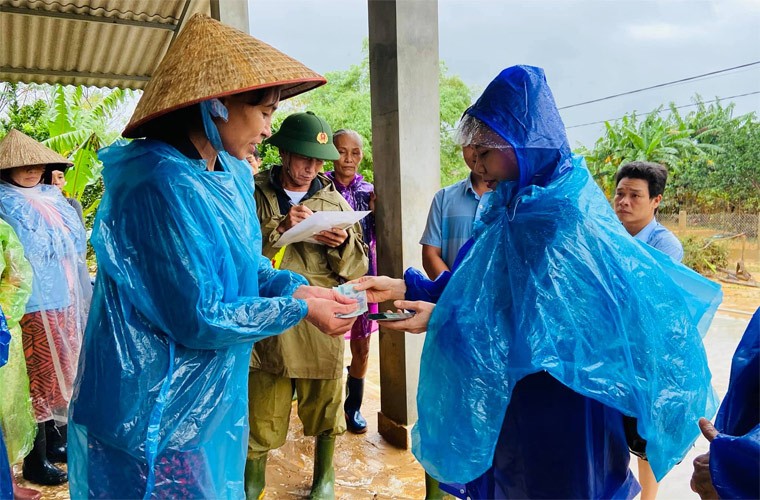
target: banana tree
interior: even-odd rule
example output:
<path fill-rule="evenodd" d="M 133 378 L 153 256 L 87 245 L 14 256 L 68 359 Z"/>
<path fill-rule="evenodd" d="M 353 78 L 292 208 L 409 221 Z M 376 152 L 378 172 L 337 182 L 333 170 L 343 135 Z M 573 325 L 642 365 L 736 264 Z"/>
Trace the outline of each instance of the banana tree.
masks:
<path fill-rule="evenodd" d="M 633 161 L 644 161 L 660 163 L 668 167 L 672 177 L 678 177 L 685 168 L 704 160 L 720 151 L 720 146 L 700 140 L 710 136 L 712 127 L 702 127 L 698 130 L 694 129 L 691 121 L 680 116 L 672 104 L 668 116 L 662 117 L 663 106 L 646 115 L 642 121 L 635 112 L 615 122 L 605 122 L 606 132 L 595 144 L 593 150 L 581 149 L 580 153 L 585 155 L 590 169 L 600 187 L 609 195 L 614 191 L 614 175 L 620 165 Z"/>
<path fill-rule="evenodd" d="M 58 85 L 54 88 L 49 119 L 50 138 L 43 142 L 48 146 L 71 160 L 75 164 L 66 173 L 66 182 L 65 189 L 68 195 L 81 201 L 85 188 L 96 183 L 101 177 L 102 165 L 97 156 L 97 150 L 110 144 L 119 138 L 119 133 L 115 130 L 112 121 L 119 116 L 119 112 L 133 95 L 133 91 L 118 89 L 107 91 L 88 89 L 82 87 L 68 88 Z M 97 208 L 97 201 L 84 209 L 86 215 Z"/>

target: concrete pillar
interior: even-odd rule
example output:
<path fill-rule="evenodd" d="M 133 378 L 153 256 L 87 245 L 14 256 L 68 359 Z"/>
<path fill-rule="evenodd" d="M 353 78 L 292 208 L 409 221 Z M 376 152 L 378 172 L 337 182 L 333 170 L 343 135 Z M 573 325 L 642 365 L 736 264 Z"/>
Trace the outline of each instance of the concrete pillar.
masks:
<path fill-rule="evenodd" d="M 211 16 L 225 24 L 244 32 L 250 34 L 248 4 L 249 0 L 210 0 Z"/>
<path fill-rule="evenodd" d="M 423 232 L 430 203 L 440 184 L 438 20 L 437 0 L 368 0 L 370 80 L 375 183 L 378 200 L 376 211 L 378 267 L 380 274 L 401 278 L 405 268 L 410 266 L 421 267 L 421 248 L 418 242 Z M 419 373 L 419 362 L 424 336 L 387 331 L 381 326 L 379 340 L 380 350 L 381 410 L 378 416 L 380 434 L 392 444 L 402 448 L 410 448 L 409 429 L 417 418 L 416 391 Z"/>

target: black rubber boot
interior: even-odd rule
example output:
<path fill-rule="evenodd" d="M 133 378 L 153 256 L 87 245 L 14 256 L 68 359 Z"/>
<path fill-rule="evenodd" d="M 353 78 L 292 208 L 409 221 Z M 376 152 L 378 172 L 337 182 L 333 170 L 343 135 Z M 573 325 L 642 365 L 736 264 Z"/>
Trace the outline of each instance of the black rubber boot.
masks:
<path fill-rule="evenodd" d="M 335 498 L 334 486 L 335 480 L 335 475 L 333 463 L 333 458 L 335 446 L 335 436 L 330 436 L 318 435 L 316 439 L 313 482 L 309 497 L 311 499 L 316 499 L 320 500 L 325 499 L 331 500 Z"/>
<path fill-rule="evenodd" d="M 347 376 L 346 389 L 346 399 L 344 403 L 344 409 L 347 428 L 348 431 L 355 434 L 364 434 L 367 430 L 367 423 L 360 410 L 363 399 L 364 385 L 364 379 L 354 378 L 350 374 Z"/>
<path fill-rule="evenodd" d="M 260 457 L 246 460 L 244 476 L 246 500 L 258 500 L 263 497 L 265 486 L 265 474 L 266 470 L 267 454 L 265 454 Z"/>
<path fill-rule="evenodd" d="M 47 459 L 46 452 L 46 443 L 45 422 L 38 424 L 38 430 L 32 451 L 25 457 L 23 465 L 23 477 L 27 480 L 39 485 L 52 486 L 62 484 L 67 481 L 67 473 L 54 465 Z"/>
<path fill-rule="evenodd" d="M 55 426 L 54 422 L 53 420 L 45 422 L 46 439 L 47 443 L 46 450 L 46 455 L 49 461 L 55 463 L 67 463 L 67 425 Z"/>

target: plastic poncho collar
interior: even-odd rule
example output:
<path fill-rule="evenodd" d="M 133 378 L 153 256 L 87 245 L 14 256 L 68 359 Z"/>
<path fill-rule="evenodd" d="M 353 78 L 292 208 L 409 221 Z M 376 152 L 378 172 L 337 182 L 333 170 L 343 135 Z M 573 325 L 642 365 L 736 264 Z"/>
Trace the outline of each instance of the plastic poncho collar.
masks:
<path fill-rule="evenodd" d="M 413 430 L 413 453 L 431 475 L 442 481 L 467 483 L 489 469 L 512 389 L 524 376 L 544 370 L 573 390 L 639 420 L 639 434 L 649 442 L 647 452 L 656 477 L 660 478 L 686 454 L 699 433 L 696 423 L 700 416 L 714 414 L 716 404 L 701 338 L 706 331 L 721 297 L 719 286 L 697 275 L 654 249 L 646 248 L 625 232 L 600 189 L 594 183 L 581 158 L 572 156 L 550 91 L 540 68 L 520 66 L 503 70 L 468 113 L 490 126 L 514 147 L 521 171 L 520 181 L 501 183 L 492 196 L 480 222 L 476 223 L 474 244 L 446 287 L 431 318 L 422 356 L 418 398 L 419 419 Z"/>
<path fill-rule="evenodd" d="M 239 498 L 243 496 L 243 471 L 246 452 L 248 367 L 253 341 L 279 333 L 301 321 L 307 313 L 306 302 L 290 297 L 306 280 L 291 272 L 273 270 L 268 259 L 261 256 L 261 231 L 257 220 L 250 166 L 222 151 L 217 159 L 224 171 L 207 172 L 205 161 L 188 159 L 166 143 L 149 140 L 138 140 L 101 149 L 106 189 L 94 226 L 92 242 L 100 265 L 94 300 L 84 344 L 69 426 L 69 472 L 72 497 L 103 495 L 112 497 L 189 496 L 212 498 Z M 182 468 L 171 464 L 193 464 Z"/>

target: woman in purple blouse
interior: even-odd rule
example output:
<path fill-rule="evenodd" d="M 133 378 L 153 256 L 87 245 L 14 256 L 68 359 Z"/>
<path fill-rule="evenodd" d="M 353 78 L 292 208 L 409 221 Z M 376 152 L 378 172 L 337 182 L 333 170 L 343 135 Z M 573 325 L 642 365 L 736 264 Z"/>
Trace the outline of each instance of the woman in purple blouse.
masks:
<path fill-rule="evenodd" d="M 353 209 L 359 211 L 374 210 L 375 195 L 373 185 L 365 181 L 357 171 L 363 157 L 363 142 L 361 137 L 356 131 L 345 129 L 334 132 L 333 141 L 340 155 L 339 159 L 334 162 L 334 170 L 326 174 Z M 364 381 L 368 366 L 370 335 L 376 328 L 375 322 L 369 320 L 366 313 L 355 322 L 350 334 L 350 344 L 353 362 L 349 365 L 344 408 L 347 427 L 350 432 L 358 434 L 365 433 L 367 429 L 367 423 L 360 411 L 363 397 Z M 369 247 L 369 275 L 377 275 L 375 224 L 374 214 L 370 214 L 360 221 L 364 241 Z M 369 304 L 369 313 L 377 313 L 378 304 Z"/>

